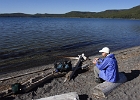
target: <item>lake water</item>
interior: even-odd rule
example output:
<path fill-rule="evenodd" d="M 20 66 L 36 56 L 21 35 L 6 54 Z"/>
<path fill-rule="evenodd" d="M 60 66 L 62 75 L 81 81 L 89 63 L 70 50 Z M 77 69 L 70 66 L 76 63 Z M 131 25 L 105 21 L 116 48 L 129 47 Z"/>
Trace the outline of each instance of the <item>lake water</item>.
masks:
<path fill-rule="evenodd" d="M 140 20 L 117 19 L 105 19 L 83 18 L 0 18 L 0 69 L 2 70 L 6 68 L 10 70 L 10 68 L 24 68 L 33 67 L 41 65 L 43 65 L 54 62 L 56 59 L 58 60 L 60 56 L 76 56 L 84 52 L 86 56 L 89 56 L 97 54 L 99 49 L 100 49 L 105 46 L 107 46 L 113 51 L 140 45 Z"/>

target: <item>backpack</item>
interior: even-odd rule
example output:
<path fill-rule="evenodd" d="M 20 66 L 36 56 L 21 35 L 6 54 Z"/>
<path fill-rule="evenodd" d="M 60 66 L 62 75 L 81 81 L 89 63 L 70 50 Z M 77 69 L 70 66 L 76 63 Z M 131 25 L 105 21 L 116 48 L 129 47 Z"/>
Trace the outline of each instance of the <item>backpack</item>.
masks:
<path fill-rule="evenodd" d="M 54 64 L 55 71 L 58 72 L 67 72 L 71 70 L 72 68 L 72 66 L 71 61 L 61 61 L 63 62 L 58 62 Z"/>

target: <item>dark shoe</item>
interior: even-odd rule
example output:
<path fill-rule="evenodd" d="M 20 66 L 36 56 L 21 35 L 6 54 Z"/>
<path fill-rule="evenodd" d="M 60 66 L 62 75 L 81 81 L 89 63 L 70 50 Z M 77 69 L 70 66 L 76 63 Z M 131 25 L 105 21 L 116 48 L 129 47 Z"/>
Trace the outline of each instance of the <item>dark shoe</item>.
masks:
<path fill-rule="evenodd" d="M 103 83 L 105 81 L 101 78 L 96 78 L 95 81 L 97 83 Z"/>

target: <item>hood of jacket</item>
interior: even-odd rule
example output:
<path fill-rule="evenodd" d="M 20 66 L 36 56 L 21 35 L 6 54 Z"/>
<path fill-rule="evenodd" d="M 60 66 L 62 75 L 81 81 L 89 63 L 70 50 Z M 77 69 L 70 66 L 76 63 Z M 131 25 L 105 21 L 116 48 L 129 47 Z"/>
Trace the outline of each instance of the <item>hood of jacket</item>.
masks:
<path fill-rule="evenodd" d="M 105 57 L 110 58 L 115 58 L 115 55 L 113 54 L 109 54 Z"/>

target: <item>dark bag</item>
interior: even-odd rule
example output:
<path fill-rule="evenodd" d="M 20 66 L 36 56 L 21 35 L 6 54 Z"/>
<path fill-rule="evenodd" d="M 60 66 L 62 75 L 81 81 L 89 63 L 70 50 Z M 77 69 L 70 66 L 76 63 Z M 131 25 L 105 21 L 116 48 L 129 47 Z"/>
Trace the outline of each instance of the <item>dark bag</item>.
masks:
<path fill-rule="evenodd" d="M 21 84 L 20 83 L 16 83 L 11 85 L 12 91 L 14 94 L 18 94 L 21 93 Z"/>
<path fill-rule="evenodd" d="M 58 72 L 66 72 L 71 70 L 72 68 L 72 66 L 71 61 L 65 61 L 61 62 L 58 62 L 54 64 L 55 71 Z"/>

